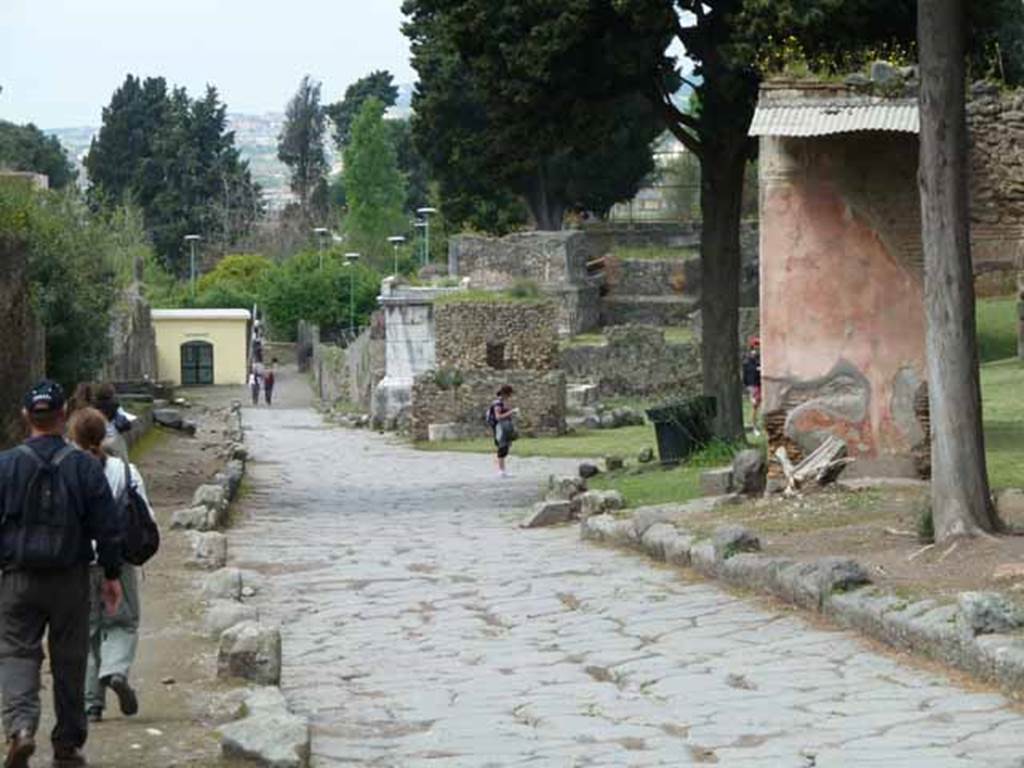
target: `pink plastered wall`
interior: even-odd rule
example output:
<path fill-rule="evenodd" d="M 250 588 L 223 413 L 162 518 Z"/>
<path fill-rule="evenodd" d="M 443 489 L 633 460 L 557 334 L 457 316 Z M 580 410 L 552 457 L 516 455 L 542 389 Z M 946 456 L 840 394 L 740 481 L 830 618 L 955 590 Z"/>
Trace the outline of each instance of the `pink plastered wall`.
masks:
<path fill-rule="evenodd" d="M 916 137 L 882 133 L 803 139 L 761 139 L 761 326 L 766 413 L 785 410 L 786 438 L 809 447 L 827 433 L 846 439 L 850 454 L 870 466 L 900 474 L 912 473 L 911 450 L 926 437 L 914 413 L 914 393 L 925 378 L 925 339 L 916 182 Z"/>

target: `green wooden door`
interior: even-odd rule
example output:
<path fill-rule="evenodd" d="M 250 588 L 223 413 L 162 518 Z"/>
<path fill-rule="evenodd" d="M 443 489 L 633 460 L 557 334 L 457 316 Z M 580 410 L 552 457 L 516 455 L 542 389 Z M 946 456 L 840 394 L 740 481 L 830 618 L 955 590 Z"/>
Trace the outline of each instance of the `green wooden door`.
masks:
<path fill-rule="evenodd" d="M 212 344 L 204 341 L 192 341 L 181 345 L 181 380 L 183 386 L 210 385 L 214 384 L 214 374 L 213 369 L 214 361 Z"/>

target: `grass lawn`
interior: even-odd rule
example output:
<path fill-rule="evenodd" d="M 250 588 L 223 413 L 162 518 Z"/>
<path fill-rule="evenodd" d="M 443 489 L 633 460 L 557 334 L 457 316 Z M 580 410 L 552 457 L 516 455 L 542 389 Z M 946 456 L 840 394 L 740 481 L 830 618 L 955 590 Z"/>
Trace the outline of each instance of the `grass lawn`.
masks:
<path fill-rule="evenodd" d="M 978 300 L 976 310 L 976 319 L 980 361 L 984 363 L 1015 357 L 1017 353 L 1017 317 L 1016 298 L 1011 297 Z"/>
<path fill-rule="evenodd" d="M 994 488 L 1012 487 L 1024 487 L 1024 363 L 1015 359 L 981 365 L 981 374 L 986 450 L 990 483 Z"/>
<path fill-rule="evenodd" d="M 649 426 L 629 427 L 613 430 L 588 430 L 561 437 L 522 438 L 515 443 L 512 450 L 513 456 L 564 458 L 602 458 L 609 455 L 619 455 L 628 460 L 632 459 L 644 449 L 656 447 L 653 428 Z M 416 447 L 422 450 L 444 452 L 449 451 L 479 453 L 490 453 L 494 451 L 494 442 L 488 438 L 436 443 L 418 443 Z"/>

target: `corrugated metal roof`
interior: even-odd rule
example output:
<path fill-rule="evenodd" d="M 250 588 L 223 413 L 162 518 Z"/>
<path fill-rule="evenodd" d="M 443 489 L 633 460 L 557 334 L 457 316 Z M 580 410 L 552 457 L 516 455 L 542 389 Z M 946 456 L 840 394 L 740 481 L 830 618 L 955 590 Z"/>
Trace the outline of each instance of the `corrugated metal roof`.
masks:
<path fill-rule="evenodd" d="M 816 102 L 808 100 L 774 103 L 760 103 L 755 112 L 749 132 L 750 136 L 789 136 L 806 137 L 865 131 L 889 131 L 919 133 L 918 105 L 913 99 L 869 99 L 860 98 Z"/>

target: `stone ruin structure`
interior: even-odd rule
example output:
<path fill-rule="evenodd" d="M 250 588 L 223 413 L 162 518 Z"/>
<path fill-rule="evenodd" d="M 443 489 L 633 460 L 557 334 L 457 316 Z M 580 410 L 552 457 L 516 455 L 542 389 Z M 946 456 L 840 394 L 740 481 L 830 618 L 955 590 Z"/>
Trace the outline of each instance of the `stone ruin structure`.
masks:
<path fill-rule="evenodd" d="M 760 137 L 761 231 L 761 328 L 766 425 L 772 453 L 782 445 L 797 460 L 833 434 L 843 440 L 855 461 L 847 472 L 860 475 L 919 476 L 927 473 L 929 450 L 920 212 L 916 178 L 918 159 L 918 112 L 915 98 L 876 96 L 836 84 L 775 82 L 764 85 L 750 134 Z M 988 134 L 1002 132 L 1002 123 L 979 122 L 979 114 L 1013 123 L 1024 115 L 1011 109 L 1009 119 L 989 101 L 982 111 L 972 108 L 972 217 L 977 223 L 972 239 L 980 271 L 1016 270 L 1022 242 L 1022 208 L 1000 204 L 1003 194 L 1024 194 L 1024 174 L 1014 183 L 991 173 L 993 140 Z"/>
<path fill-rule="evenodd" d="M 434 314 L 434 301 L 439 297 L 460 289 L 444 287 L 417 287 L 401 285 L 393 276 L 382 280 L 381 293 L 378 300 L 384 315 L 385 329 L 385 375 L 374 390 L 371 412 L 372 421 L 379 426 L 395 428 L 407 417 L 412 400 L 413 384 L 417 375 L 436 368 Z"/>
<path fill-rule="evenodd" d="M 596 328 L 600 321 L 599 301 L 601 280 L 587 267 L 600 254 L 593 251 L 591 242 L 584 233 L 577 231 L 523 232 L 499 238 L 465 234 L 450 238 L 448 274 L 469 279 L 474 289 L 493 290 L 507 290 L 524 281 L 533 283 L 558 305 L 558 331 L 563 336 L 576 335 Z"/>
<path fill-rule="evenodd" d="M 507 383 L 515 389 L 515 403 L 522 411 L 518 424 L 523 433 L 562 434 L 566 431 L 566 376 L 557 367 L 559 309 L 551 300 L 527 301 L 504 298 L 497 294 L 491 300 L 473 301 L 454 295 L 439 301 L 434 308 L 434 325 L 436 332 L 436 366 L 417 376 L 413 387 L 411 429 L 415 440 L 435 440 L 486 436 L 488 432 L 484 416 L 499 387 Z"/>
<path fill-rule="evenodd" d="M 132 284 L 125 289 L 113 311 L 109 333 L 111 340 L 111 357 L 99 377 L 105 380 L 136 383 L 156 381 L 157 375 L 157 355 L 155 330 L 152 324 L 150 306 L 142 294 L 142 260 L 137 260 L 134 266 L 134 278 Z"/>

